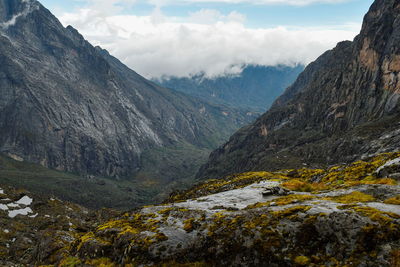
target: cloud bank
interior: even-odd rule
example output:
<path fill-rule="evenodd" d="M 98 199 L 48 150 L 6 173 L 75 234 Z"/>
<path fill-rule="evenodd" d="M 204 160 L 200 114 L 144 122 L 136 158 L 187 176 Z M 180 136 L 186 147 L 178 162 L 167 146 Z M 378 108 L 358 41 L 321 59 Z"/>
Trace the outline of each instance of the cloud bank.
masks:
<path fill-rule="evenodd" d="M 71 25 L 78 29 L 89 41 L 106 49 L 134 70 L 148 78 L 159 78 L 165 76 L 185 77 L 201 73 L 211 77 L 240 73 L 244 65 L 250 64 L 272 66 L 281 64 L 286 65 L 307 64 L 314 60 L 325 51 L 334 47 L 338 41 L 351 40 L 359 30 L 360 25 L 344 25 L 330 28 L 304 28 L 284 27 L 252 29 L 245 26 L 246 17 L 238 12 L 232 12 L 228 14 L 221 14 L 218 10 L 204 9 L 190 14 L 185 18 L 164 16 L 158 6 L 154 9 L 153 14 L 147 16 L 119 15 L 113 9 L 119 8 L 114 4 L 122 2 L 117 0 L 109 1 L 103 0 L 104 8 L 86 8 L 62 15 L 61 20 L 64 25 Z M 318 0 L 258 0 L 267 3 L 288 3 L 295 2 L 310 3 Z M 320 0 L 317 2 L 340 2 L 332 0 Z M 239 2 L 242 0 L 220 0 L 227 2 Z M 125 0 L 128 4 L 134 4 L 134 0 Z M 96 1 L 97 7 L 100 2 Z"/>

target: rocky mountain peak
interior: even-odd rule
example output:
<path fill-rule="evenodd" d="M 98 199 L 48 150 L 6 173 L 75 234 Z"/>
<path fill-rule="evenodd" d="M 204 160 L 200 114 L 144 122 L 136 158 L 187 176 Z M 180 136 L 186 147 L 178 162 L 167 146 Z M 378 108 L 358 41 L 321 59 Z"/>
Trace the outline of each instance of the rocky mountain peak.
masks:
<path fill-rule="evenodd" d="M 250 117 L 232 109 L 227 109 L 229 116 L 224 116 L 225 108 L 199 101 L 156 85 L 137 74 L 107 52 L 99 48 L 93 47 L 77 30 L 70 26 L 64 28 L 57 18 L 37 1 L 31 0 L 0 0 L 0 60 L 2 67 L 0 71 L 0 84 L 2 91 L 0 98 L 0 153 L 26 161 L 40 164 L 46 167 L 85 175 L 87 174 L 116 177 L 134 176 L 142 167 L 141 157 L 143 153 L 161 147 L 174 147 L 184 144 L 200 149 L 208 149 L 224 139 Z M 201 108 L 205 108 L 206 112 L 200 113 Z"/>
<path fill-rule="evenodd" d="M 18 19 L 22 18 L 26 16 L 30 13 L 40 8 L 40 3 L 35 0 L 0 0 L 0 27 L 4 29 L 9 27 L 14 26 Z"/>
<path fill-rule="evenodd" d="M 269 111 L 262 116 L 252 125 L 234 135 L 226 145 L 213 153 L 208 164 L 204 167 L 199 176 L 214 177 L 219 175 L 251 170 L 299 167 L 303 164 L 331 164 L 355 159 L 373 153 L 398 149 L 398 140 L 393 133 L 398 127 L 400 112 L 400 5 L 398 0 L 376 0 L 365 17 L 361 32 L 353 42 L 341 42 L 333 49 L 325 53 L 307 67 L 292 86 L 277 100 Z"/>
<path fill-rule="evenodd" d="M 394 1 L 377 1 L 374 3 L 365 17 L 362 29 L 360 34 L 356 40 L 356 44 L 359 51 L 359 60 L 362 66 L 374 73 L 377 79 L 374 82 L 374 87 L 380 86 L 386 90 L 393 92 L 398 92 L 400 88 L 399 77 L 397 76 L 400 70 L 400 13 L 400 2 Z"/>

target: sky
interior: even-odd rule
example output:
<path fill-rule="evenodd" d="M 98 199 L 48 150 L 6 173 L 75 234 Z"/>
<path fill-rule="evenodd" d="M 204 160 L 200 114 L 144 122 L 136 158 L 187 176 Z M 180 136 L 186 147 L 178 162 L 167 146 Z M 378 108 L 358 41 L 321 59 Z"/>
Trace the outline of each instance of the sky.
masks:
<path fill-rule="evenodd" d="M 340 41 L 353 39 L 360 30 L 363 17 L 374 0 L 38 0 L 57 16 L 64 26 L 72 25 L 88 40 L 94 45 L 100 45 L 134 70 L 148 78 L 157 78 L 173 76 L 186 78 L 203 72 L 208 78 L 240 73 L 246 65 L 263 65 L 267 66 L 307 64 L 313 61 L 325 51 L 332 48 Z"/>

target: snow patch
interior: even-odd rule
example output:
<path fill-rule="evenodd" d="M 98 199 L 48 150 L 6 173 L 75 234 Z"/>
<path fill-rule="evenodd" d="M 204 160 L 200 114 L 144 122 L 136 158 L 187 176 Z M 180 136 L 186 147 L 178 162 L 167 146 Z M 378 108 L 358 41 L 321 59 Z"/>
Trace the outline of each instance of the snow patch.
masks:
<path fill-rule="evenodd" d="M 30 209 L 32 208 L 27 207 L 23 209 L 13 210 L 9 211 L 8 216 L 11 218 L 13 218 L 17 216 L 17 215 L 21 215 L 25 216 L 29 214 L 29 213 L 33 213 L 34 212 Z"/>
<path fill-rule="evenodd" d="M 27 196 L 25 196 L 23 197 L 15 203 L 24 205 L 29 206 L 33 201 L 33 199 Z"/>
<path fill-rule="evenodd" d="M 3 210 L 4 211 L 9 209 L 7 205 L 4 204 L 0 204 L 0 210 Z"/>
<path fill-rule="evenodd" d="M 0 188 L 0 194 L 4 194 L 4 190 Z"/>
<path fill-rule="evenodd" d="M 250 205 L 260 202 L 265 202 L 277 197 L 270 196 L 272 197 L 263 197 L 262 192 L 267 188 L 279 186 L 280 182 L 272 181 L 264 181 L 259 183 L 258 183 L 242 188 L 219 193 L 202 197 L 192 200 L 188 200 L 185 202 L 173 204 L 176 206 L 191 209 L 195 209 L 199 210 L 210 211 L 215 207 L 221 207 L 221 209 L 232 208 L 243 209 Z M 214 209 L 215 212 L 219 211 Z"/>

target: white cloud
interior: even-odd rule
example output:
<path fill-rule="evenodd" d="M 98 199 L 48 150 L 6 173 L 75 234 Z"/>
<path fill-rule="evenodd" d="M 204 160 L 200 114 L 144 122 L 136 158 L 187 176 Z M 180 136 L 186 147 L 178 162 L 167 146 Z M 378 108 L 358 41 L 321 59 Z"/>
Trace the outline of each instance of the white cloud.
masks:
<path fill-rule="evenodd" d="M 188 21 L 193 23 L 208 24 L 213 24 L 219 22 L 219 21 L 232 22 L 244 23 L 246 19 L 246 16 L 235 11 L 232 12 L 227 15 L 223 15 L 220 11 L 212 9 L 201 9 L 201 10 L 191 13 L 190 14 Z"/>
<path fill-rule="evenodd" d="M 280 27 L 265 29 L 253 29 L 245 27 L 243 23 L 246 17 L 237 12 L 225 15 L 215 10 L 203 9 L 191 14 L 188 18 L 168 17 L 162 14 L 160 7 L 164 2 L 155 0 L 159 4 L 153 13 L 148 16 L 120 15 L 105 13 L 92 8 L 81 9 L 74 13 L 63 14 L 61 21 L 66 25 L 70 24 L 76 28 L 90 41 L 95 45 L 100 45 L 137 72 L 149 78 L 155 78 L 163 76 L 189 76 L 203 71 L 209 77 L 240 72 L 243 64 L 276 65 L 280 64 L 291 65 L 299 63 L 307 64 L 314 60 L 325 51 L 335 46 L 339 41 L 352 39 L 359 30 L 360 25 L 345 25 L 329 29 L 325 28 L 306 28 Z M 114 0 L 113 6 L 120 1 Z"/>

